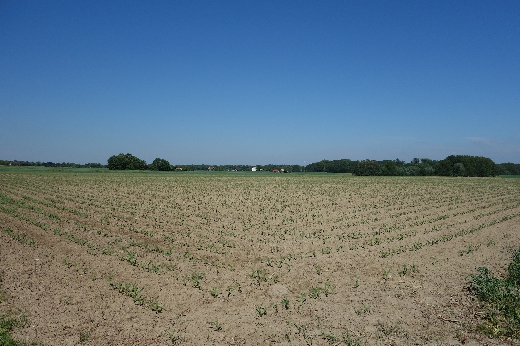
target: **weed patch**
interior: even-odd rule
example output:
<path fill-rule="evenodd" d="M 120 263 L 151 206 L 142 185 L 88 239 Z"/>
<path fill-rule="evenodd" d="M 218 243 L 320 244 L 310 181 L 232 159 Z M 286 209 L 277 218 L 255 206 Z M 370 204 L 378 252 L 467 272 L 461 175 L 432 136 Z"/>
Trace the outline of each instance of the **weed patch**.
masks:
<path fill-rule="evenodd" d="M 11 315 L 4 313 L 0 313 L 0 345 L 5 346 L 38 346 L 39 344 L 35 342 L 30 343 L 17 341 L 12 338 L 11 333 L 15 328 L 23 328 L 27 323 L 27 318 L 23 315 L 18 318 L 12 317 Z"/>
<path fill-rule="evenodd" d="M 470 289 L 476 296 L 486 311 L 484 323 L 478 326 L 478 330 L 486 334 L 496 337 L 504 337 L 520 338 L 520 248 L 514 252 L 512 260 L 508 267 L 507 277 L 501 279 L 496 277 L 485 267 L 480 267 L 477 274 L 471 275 Z"/>

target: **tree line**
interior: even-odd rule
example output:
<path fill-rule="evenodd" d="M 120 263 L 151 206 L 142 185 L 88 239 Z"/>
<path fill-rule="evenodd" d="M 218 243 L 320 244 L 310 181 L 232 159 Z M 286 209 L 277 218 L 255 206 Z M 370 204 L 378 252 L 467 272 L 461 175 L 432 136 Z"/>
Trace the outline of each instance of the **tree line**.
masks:
<path fill-rule="evenodd" d="M 324 160 L 311 164 L 306 167 L 306 171 L 318 172 L 341 173 L 350 173 L 360 176 L 456 176 L 487 177 L 501 175 L 513 175 L 520 174 L 520 164 L 507 163 L 505 164 L 496 164 L 489 158 L 477 156 L 461 155 L 451 155 L 442 160 L 433 160 L 426 158 L 415 158 L 409 163 L 398 159 L 377 161 L 368 159 L 359 161 L 353 161 L 348 159 L 336 160 Z"/>
<path fill-rule="evenodd" d="M 272 171 L 276 169 L 285 172 L 300 172 L 304 171 L 304 167 L 299 165 L 276 165 L 272 164 L 264 165 L 211 165 L 205 164 L 193 165 L 172 165 L 166 160 L 161 158 L 157 158 L 150 164 L 146 164 L 146 161 L 140 159 L 129 153 L 125 154 L 121 153 L 121 154 L 111 156 L 108 160 L 107 168 L 111 170 L 141 170 L 164 171 L 237 171 L 251 171 L 253 167 L 256 167 L 257 171 Z"/>
<path fill-rule="evenodd" d="M 442 160 L 433 160 L 426 158 L 414 158 L 410 163 L 398 159 L 377 161 L 368 159 L 355 161 L 350 159 L 330 160 L 324 160 L 304 166 L 300 165 L 277 165 L 273 164 L 263 165 L 210 165 L 206 164 L 188 165 L 171 165 L 166 159 L 156 158 L 151 165 L 129 153 L 125 154 L 121 153 L 110 157 L 105 165 L 98 163 L 79 164 L 68 162 L 57 163 L 51 162 L 8 160 L 0 160 L 0 165 L 13 166 L 36 166 L 82 168 L 107 168 L 111 170 L 193 171 L 250 171 L 254 167 L 259 171 L 271 172 L 275 170 L 288 173 L 299 172 L 349 173 L 360 176 L 470 176 L 483 177 L 501 175 L 520 175 L 520 163 L 507 163 L 495 164 L 491 159 L 479 156 L 457 155 L 452 155 Z"/>
<path fill-rule="evenodd" d="M 106 168 L 107 166 L 100 163 L 93 163 L 79 164 L 70 162 L 66 162 L 58 163 L 47 161 L 49 162 L 35 161 L 37 162 L 31 161 L 7 160 L 0 160 L 0 165 L 9 166 L 22 166 L 26 167 L 30 166 L 51 167 L 57 167 L 80 168 Z"/>
<path fill-rule="evenodd" d="M 381 161 L 371 160 L 352 161 L 348 159 L 334 160 L 324 160 L 304 166 L 296 165 L 260 165 L 256 166 L 238 165 L 209 165 L 173 166 L 165 159 L 157 158 L 149 165 L 144 161 L 130 154 L 120 154 L 108 158 L 108 168 L 117 170 L 128 169 L 134 170 L 139 169 L 143 170 L 147 169 L 160 171 L 183 170 L 245 171 L 255 167 L 257 171 L 262 171 L 303 172 L 351 173 L 358 176 L 457 176 L 488 177 L 503 174 L 520 174 L 520 164 L 513 164 L 509 163 L 502 166 L 496 164 L 489 158 L 479 156 L 459 155 L 452 155 L 442 160 L 438 161 L 425 158 L 420 159 L 415 158 L 409 163 L 398 159 Z"/>

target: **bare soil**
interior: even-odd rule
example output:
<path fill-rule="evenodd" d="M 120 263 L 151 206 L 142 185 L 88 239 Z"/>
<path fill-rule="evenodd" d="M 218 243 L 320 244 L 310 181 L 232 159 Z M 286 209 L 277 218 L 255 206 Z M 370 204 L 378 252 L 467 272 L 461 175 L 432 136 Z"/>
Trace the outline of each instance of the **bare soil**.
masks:
<path fill-rule="evenodd" d="M 0 311 L 27 317 L 28 324 L 13 333 L 18 340 L 53 345 L 267 345 L 334 345 L 338 344 L 399 345 L 518 345 L 519 341 L 489 338 L 476 332 L 484 313 L 468 289 L 469 278 L 483 265 L 498 275 L 503 274 L 514 250 L 520 246 L 520 179 L 411 177 L 366 178 L 341 175 L 252 174 L 203 174 L 27 173 L 0 173 Z"/>

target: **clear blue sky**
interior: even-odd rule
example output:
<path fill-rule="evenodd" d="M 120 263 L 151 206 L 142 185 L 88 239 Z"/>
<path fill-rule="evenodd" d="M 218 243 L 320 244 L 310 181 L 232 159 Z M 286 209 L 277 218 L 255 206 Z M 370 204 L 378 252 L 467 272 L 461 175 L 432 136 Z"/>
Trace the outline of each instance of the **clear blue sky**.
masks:
<path fill-rule="evenodd" d="M 0 0 L 0 159 L 104 164 L 111 155 L 128 152 L 150 163 L 159 156 L 174 164 L 306 164 L 324 159 L 398 159 L 410 161 L 413 157 L 439 159 L 454 154 L 486 156 L 497 162 L 520 162 L 520 1 L 458 1 L 454 0 L 368 1 L 353 0 L 327 1 L 172 0 L 168 1 L 44 1 Z"/>

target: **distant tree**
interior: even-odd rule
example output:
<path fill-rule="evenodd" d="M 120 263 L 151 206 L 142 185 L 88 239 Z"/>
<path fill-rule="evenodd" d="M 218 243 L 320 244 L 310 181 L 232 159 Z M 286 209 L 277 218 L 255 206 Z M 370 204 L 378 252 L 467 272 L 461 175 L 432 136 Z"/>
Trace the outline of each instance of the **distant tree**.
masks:
<path fill-rule="evenodd" d="M 104 166 L 99 163 L 88 163 L 83 166 L 86 168 L 101 168 Z"/>
<path fill-rule="evenodd" d="M 466 170 L 463 163 L 459 162 L 458 162 L 453 165 L 453 171 L 452 175 L 455 176 L 465 176 L 466 174 Z"/>
<path fill-rule="evenodd" d="M 406 176 L 419 176 L 420 174 L 420 169 L 419 165 L 413 164 L 409 164 L 404 167 L 404 171 Z"/>
<path fill-rule="evenodd" d="M 170 164 L 167 160 L 159 158 L 156 158 L 152 163 L 150 166 L 151 171 L 152 170 L 159 171 L 168 171 L 172 170 L 172 168 Z"/>
<path fill-rule="evenodd" d="M 324 160 L 310 164 L 305 167 L 305 171 L 314 172 L 343 173 L 353 173 L 357 175 L 369 176 L 373 175 L 388 176 L 416 176 L 435 175 L 436 161 L 428 159 L 421 159 L 415 158 L 409 163 L 398 159 L 392 160 L 386 160 L 380 161 L 372 160 L 352 161 L 348 159 L 334 160 Z"/>
<path fill-rule="evenodd" d="M 108 160 L 108 168 L 111 170 L 146 170 L 147 168 L 146 162 L 128 153 L 124 154 L 120 154 L 111 156 Z"/>
<path fill-rule="evenodd" d="M 339 160 L 335 160 L 331 161 L 328 167 L 327 172 L 334 173 L 352 173 L 353 167 L 353 163 L 351 160 L 347 159 L 341 159 Z"/>
<path fill-rule="evenodd" d="M 293 172 L 299 172 L 303 171 L 303 167 L 299 165 L 291 165 L 290 167 L 290 171 Z"/>
<path fill-rule="evenodd" d="M 270 164 L 266 164 L 268 165 L 263 165 L 262 168 L 264 171 L 272 171 L 276 168 L 278 168 L 278 165 Z"/>
<path fill-rule="evenodd" d="M 393 176 L 398 175 L 398 172 L 396 162 L 392 160 L 384 160 L 381 167 L 381 175 L 388 176 Z"/>
<path fill-rule="evenodd" d="M 358 162 L 357 163 L 354 168 L 353 174 L 360 176 L 376 176 L 381 175 L 381 166 L 379 162 L 378 161 L 366 159 Z"/>
<path fill-rule="evenodd" d="M 505 175 L 520 175 L 520 164 L 510 163 L 502 163 L 497 165 L 497 169 L 498 173 L 496 174 Z"/>
<path fill-rule="evenodd" d="M 305 171 L 310 172 L 317 172 L 340 173 L 352 173 L 354 168 L 354 162 L 348 159 L 342 159 L 338 160 L 323 160 L 319 162 L 312 163 L 304 167 L 300 167 L 301 170 L 305 169 Z M 292 171 L 295 171 L 299 168 L 297 167 Z"/>
<path fill-rule="evenodd" d="M 422 176 L 430 176 L 435 175 L 435 171 L 436 161 L 426 158 L 422 158 L 420 163 L 419 166 L 419 174 Z"/>
<path fill-rule="evenodd" d="M 311 172 L 327 172 L 327 168 L 330 162 L 329 160 L 323 160 L 319 162 L 312 163 L 306 166 L 306 171 Z"/>
<path fill-rule="evenodd" d="M 498 173 L 498 169 L 496 164 L 491 159 L 483 157 L 463 155 L 458 155 L 456 156 L 452 155 L 438 162 L 437 167 L 437 175 L 446 176 L 462 176 L 483 177 L 496 176 Z"/>
<path fill-rule="evenodd" d="M 397 167 L 402 167 L 406 164 L 405 161 L 401 160 L 397 158 L 393 161 L 395 162 Z"/>

